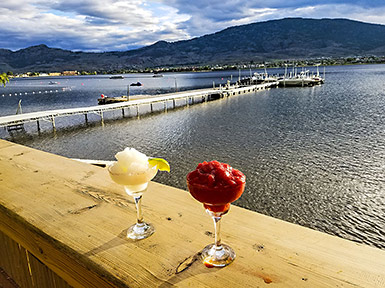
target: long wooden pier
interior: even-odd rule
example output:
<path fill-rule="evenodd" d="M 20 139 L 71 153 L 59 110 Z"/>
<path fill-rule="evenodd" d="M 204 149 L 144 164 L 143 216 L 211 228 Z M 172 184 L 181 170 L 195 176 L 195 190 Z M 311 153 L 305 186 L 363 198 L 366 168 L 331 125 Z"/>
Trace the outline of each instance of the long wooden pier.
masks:
<path fill-rule="evenodd" d="M 149 98 L 132 100 L 124 102 L 86 107 L 64 109 L 60 109 L 45 111 L 27 113 L 0 117 L 0 127 L 7 127 L 9 131 L 13 128 L 18 127 L 26 123 L 36 121 L 38 130 L 40 130 L 40 121 L 47 121 L 51 122 L 54 129 L 56 128 L 55 119 L 61 117 L 65 117 L 73 115 L 84 115 L 86 123 L 88 120 L 88 114 L 98 114 L 103 122 L 105 112 L 117 110 L 122 110 L 122 116 L 126 115 L 124 109 L 132 107 L 136 108 L 137 114 L 139 117 L 139 107 L 143 105 L 150 105 L 151 111 L 153 113 L 153 105 L 157 103 L 163 103 L 165 112 L 169 108 L 173 109 L 177 107 L 176 101 L 184 100 L 184 105 L 188 106 L 191 104 L 200 103 L 241 94 L 250 93 L 260 90 L 264 90 L 277 85 L 279 83 L 267 83 L 263 84 L 242 87 L 236 86 L 231 86 L 216 88 L 172 93 L 154 97 L 149 96 Z M 172 106 L 168 107 L 170 102 L 172 102 Z"/>

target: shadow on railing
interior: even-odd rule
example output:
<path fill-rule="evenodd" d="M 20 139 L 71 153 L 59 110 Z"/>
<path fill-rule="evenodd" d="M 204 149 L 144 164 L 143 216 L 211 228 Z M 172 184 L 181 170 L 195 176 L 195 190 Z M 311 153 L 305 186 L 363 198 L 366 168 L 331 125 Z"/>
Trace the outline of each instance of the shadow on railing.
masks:
<path fill-rule="evenodd" d="M 72 287 L 60 277 L 56 274 L 32 254 L 18 243 L 0 231 L 0 266 L 11 279 L 6 279 L 7 281 L 3 286 L 7 288 L 19 287 L 24 288 L 34 287 L 41 288 L 63 288 Z"/>

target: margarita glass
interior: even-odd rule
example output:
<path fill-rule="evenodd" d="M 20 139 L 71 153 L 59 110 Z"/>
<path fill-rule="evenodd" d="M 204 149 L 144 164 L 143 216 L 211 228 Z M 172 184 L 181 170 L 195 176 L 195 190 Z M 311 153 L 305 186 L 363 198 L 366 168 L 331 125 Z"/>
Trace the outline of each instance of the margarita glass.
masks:
<path fill-rule="evenodd" d="M 148 184 L 155 176 L 158 170 L 165 170 L 169 171 L 168 163 L 165 160 L 157 158 L 150 158 L 139 152 L 134 149 L 127 148 L 123 152 L 119 152 L 116 157 L 118 160 L 109 165 L 108 169 L 111 179 L 116 183 L 124 186 L 124 190 L 128 195 L 133 197 L 135 202 L 137 214 L 137 220 L 135 224 L 128 228 L 127 234 L 127 238 L 135 240 L 144 239 L 152 235 L 155 231 L 154 225 L 144 222 L 141 204 L 143 193 L 147 190 Z M 118 154 L 127 152 L 129 156 L 128 158 L 127 155 Z M 163 168 L 165 164 L 168 168 Z"/>
<path fill-rule="evenodd" d="M 201 254 L 204 264 L 208 267 L 223 267 L 229 264 L 235 259 L 236 255 L 233 249 L 227 245 L 221 243 L 220 230 L 221 217 L 229 211 L 230 204 L 239 198 L 244 191 L 246 178 L 243 173 L 238 170 L 233 168 L 227 164 L 214 161 L 200 163 L 194 171 L 190 172 L 187 176 L 187 183 L 190 194 L 197 200 L 204 204 L 207 213 L 213 218 L 215 231 L 215 243 L 207 246 L 203 249 Z"/>

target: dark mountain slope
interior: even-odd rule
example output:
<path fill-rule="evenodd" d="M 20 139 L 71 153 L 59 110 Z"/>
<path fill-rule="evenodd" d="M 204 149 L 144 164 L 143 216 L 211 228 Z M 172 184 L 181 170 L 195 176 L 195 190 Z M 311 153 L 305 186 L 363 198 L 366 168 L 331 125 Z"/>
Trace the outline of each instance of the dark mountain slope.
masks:
<path fill-rule="evenodd" d="M 48 47 L 44 45 L 35 46 L 13 52 L 5 49 L 0 49 L 0 70 L 28 71 L 94 70 L 110 70 L 126 68 L 140 68 L 162 66 L 202 64 L 229 64 L 237 62 L 261 61 L 275 59 L 307 58 L 327 56 L 338 57 L 345 57 L 355 55 L 374 55 L 381 56 L 385 55 L 385 26 L 343 19 L 317 19 L 288 18 L 231 27 L 216 33 L 202 36 L 188 40 L 173 42 L 160 41 L 152 45 L 135 50 L 120 52 L 90 53 L 70 51 Z"/>

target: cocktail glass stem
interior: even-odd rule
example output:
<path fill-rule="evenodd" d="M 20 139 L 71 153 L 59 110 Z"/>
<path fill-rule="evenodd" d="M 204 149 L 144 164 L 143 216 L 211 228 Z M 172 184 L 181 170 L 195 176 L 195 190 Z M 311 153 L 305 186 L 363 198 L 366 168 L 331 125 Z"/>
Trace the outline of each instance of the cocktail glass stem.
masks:
<path fill-rule="evenodd" d="M 230 264 L 234 260 L 236 255 L 232 248 L 225 244 L 221 244 L 221 239 L 220 232 L 222 215 L 226 213 L 220 212 L 214 212 L 206 210 L 212 218 L 214 222 L 215 236 L 215 240 L 214 244 L 210 244 L 203 249 L 201 254 L 204 264 L 208 267 L 223 267 Z"/>
<path fill-rule="evenodd" d="M 141 205 L 142 195 L 134 197 L 136 207 L 137 215 L 137 224 L 139 225 L 143 223 L 143 216 L 142 209 Z"/>
<path fill-rule="evenodd" d="M 220 232 L 221 222 L 222 216 L 212 216 L 214 222 L 215 236 L 215 249 L 218 250 L 222 249 L 221 242 Z"/>
<path fill-rule="evenodd" d="M 134 239 L 132 240 L 137 240 L 144 239 L 152 235 L 155 231 L 155 230 L 154 226 L 150 223 L 148 223 L 144 222 L 143 217 L 142 207 L 141 202 L 142 204 L 142 195 L 137 195 L 139 196 L 133 196 L 135 203 L 136 208 L 137 216 L 136 224 L 135 224 L 128 228 L 127 234 L 127 238 Z"/>

